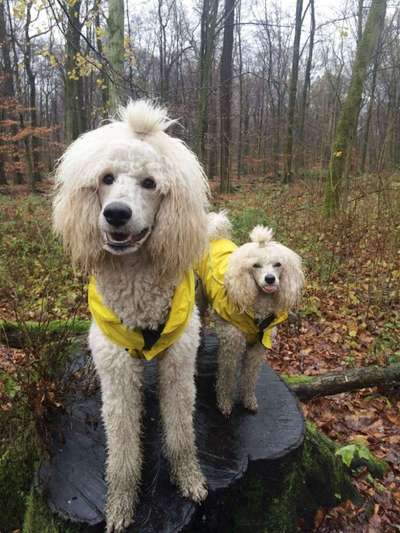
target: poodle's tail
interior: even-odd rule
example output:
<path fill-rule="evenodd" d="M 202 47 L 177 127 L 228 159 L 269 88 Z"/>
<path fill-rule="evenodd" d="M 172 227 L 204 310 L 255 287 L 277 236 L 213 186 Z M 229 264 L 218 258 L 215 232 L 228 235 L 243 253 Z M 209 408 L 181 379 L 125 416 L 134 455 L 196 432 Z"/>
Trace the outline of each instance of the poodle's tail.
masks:
<path fill-rule="evenodd" d="M 231 234 L 232 226 L 230 221 L 227 216 L 227 212 L 224 210 L 217 213 L 213 212 L 208 214 L 208 225 L 207 227 L 209 239 L 212 240 L 223 238 L 230 238 Z"/>
<path fill-rule="evenodd" d="M 256 225 L 250 233 L 250 240 L 253 242 L 258 243 L 260 247 L 263 247 L 273 240 L 273 229 L 260 225 Z"/>
<path fill-rule="evenodd" d="M 127 123 L 132 131 L 138 135 L 150 135 L 160 131 L 164 131 L 178 121 L 168 118 L 167 110 L 148 100 L 141 100 L 135 101 L 131 100 L 126 107 L 120 107 L 118 114 L 119 119 Z"/>

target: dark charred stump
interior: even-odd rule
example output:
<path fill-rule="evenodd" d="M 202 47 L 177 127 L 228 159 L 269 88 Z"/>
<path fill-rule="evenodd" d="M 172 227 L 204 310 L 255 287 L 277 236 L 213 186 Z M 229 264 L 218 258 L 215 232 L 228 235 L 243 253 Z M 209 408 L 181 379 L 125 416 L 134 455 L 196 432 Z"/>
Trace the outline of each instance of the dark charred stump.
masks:
<path fill-rule="evenodd" d="M 201 467 L 208 480 L 209 495 L 203 505 L 197 505 L 182 497 L 175 486 L 170 482 L 168 465 L 162 454 L 161 432 L 154 364 L 148 363 L 146 370 L 146 400 L 144 429 L 143 433 L 145 456 L 140 502 L 134 524 L 128 531 L 151 532 L 168 532 L 259 531 L 257 524 L 265 526 L 265 510 L 279 522 L 281 511 L 276 511 L 276 500 L 287 498 L 287 487 L 297 475 L 294 469 L 303 451 L 304 421 L 296 399 L 292 393 L 272 369 L 264 364 L 257 386 L 259 410 L 254 416 L 237 405 L 230 419 L 226 419 L 217 411 L 214 388 L 216 338 L 213 334 L 206 336 L 198 357 L 196 421 L 196 435 Z M 74 387 L 74 393 L 67 399 L 65 412 L 55 418 L 52 430 L 53 439 L 51 459 L 43 461 L 38 474 L 39 485 L 51 510 L 65 519 L 86 524 L 81 531 L 104 531 L 103 513 L 106 491 L 104 478 L 105 464 L 105 436 L 100 414 L 101 399 L 99 390 L 88 396 L 83 387 Z M 290 514 L 284 518 L 294 524 L 298 517 Z M 269 499 L 273 503 L 274 511 L 268 504 Z M 86 362 L 82 355 L 80 364 Z"/>

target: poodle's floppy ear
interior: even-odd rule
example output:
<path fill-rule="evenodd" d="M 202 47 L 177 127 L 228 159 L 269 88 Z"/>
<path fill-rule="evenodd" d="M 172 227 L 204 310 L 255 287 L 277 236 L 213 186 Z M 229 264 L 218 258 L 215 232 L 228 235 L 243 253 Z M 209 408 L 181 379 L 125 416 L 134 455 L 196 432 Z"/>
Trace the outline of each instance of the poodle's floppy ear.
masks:
<path fill-rule="evenodd" d="M 164 147 L 168 150 L 164 157 L 164 169 L 168 176 L 169 189 L 162 201 L 158 212 L 153 230 L 148 242 L 149 249 L 153 260 L 159 272 L 168 277 L 175 277 L 180 275 L 197 261 L 205 251 L 208 242 L 207 233 L 207 217 L 206 210 L 208 203 L 208 186 L 201 166 L 194 154 L 179 140 L 162 134 L 166 136 L 163 140 Z"/>
<path fill-rule="evenodd" d="M 283 266 L 280 282 L 279 299 L 278 306 L 283 310 L 289 310 L 296 306 L 299 302 L 304 284 L 305 279 L 302 267 L 302 261 L 299 255 L 285 246 L 281 245 L 283 252 L 282 266 Z"/>
<path fill-rule="evenodd" d="M 268 243 L 272 241 L 273 237 L 273 229 L 260 225 L 256 225 L 250 233 L 250 240 L 253 242 L 258 243 L 260 247 L 265 247 Z"/>
<path fill-rule="evenodd" d="M 79 174 L 79 160 L 76 161 L 74 142 L 61 159 L 56 170 L 56 188 L 53 203 L 53 226 L 55 233 L 62 238 L 64 248 L 70 255 L 74 266 L 79 267 L 89 273 L 98 260 L 102 252 L 102 245 L 101 236 L 98 226 L 98 218 L 100 211 L 100 206 L 95 187 L 85 184 L 79 185 L 76 179 Z"/>
<path fill-rule="evenodd" d="M 245 244 L 232 253 L 229 259 L 228 268 L 226 272 L 224 281 L 228 296 L 234 304 L 238 306 L 241 311 L 251 308 L 254 304 L 257 296 L 258 291 L 256 283 L 251 273 L 251 268 L 255 260 L 249 253 L 249 245 Z"/>

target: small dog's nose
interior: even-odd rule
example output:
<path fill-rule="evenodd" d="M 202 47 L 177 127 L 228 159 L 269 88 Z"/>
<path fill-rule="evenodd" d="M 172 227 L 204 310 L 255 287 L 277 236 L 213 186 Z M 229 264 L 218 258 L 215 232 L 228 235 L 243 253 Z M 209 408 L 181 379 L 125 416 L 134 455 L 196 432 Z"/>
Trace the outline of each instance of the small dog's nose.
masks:
<path fill-rule="evenodd" d="M 275 276 L 272 274 L 267 274 L 264 279 L 267 284 L 274 284 L 275 282 Z"/>
<path fill-rule="evenodd" d="M 103 212 L 104 217 L 110 225 L 117 227 L 123 226 L 132 216 L 132 212 L 131 208 L 127 205 L 121 202 L 112 202 L 107 205 Z"/>

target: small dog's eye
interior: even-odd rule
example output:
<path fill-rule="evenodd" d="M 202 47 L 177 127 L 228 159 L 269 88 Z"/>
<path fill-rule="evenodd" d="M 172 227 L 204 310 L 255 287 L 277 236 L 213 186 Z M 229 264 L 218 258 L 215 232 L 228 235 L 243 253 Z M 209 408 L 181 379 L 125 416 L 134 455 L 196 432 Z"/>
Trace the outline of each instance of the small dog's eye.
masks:
<path fill-rule="evenodd" d="M 255 263 L 254 265 L 253 263 L 253 268 L 261 268 L 261 264 L 257 263 Z"/>
<path fill-rule="evenodd" d="M 150 177 L 147 178 L 146 178 L 141 182 L 141 186 L 146 189 L 155 189 L 156 187 L 156 183 L 154 179 Z"/>
<path fill-rule="evenodd" d="M 111 185 L 115 180 L 114 176 L 112 174 L 108 174 L 104 176 L 103 175 L 102 182 L 107 185 Z"/>
<path fill-rule="evenodd" d="M 277 268 L 281 267 L 281 263 L 279 262 L 275 263 L 273 266 L 276 268 Z"/>

